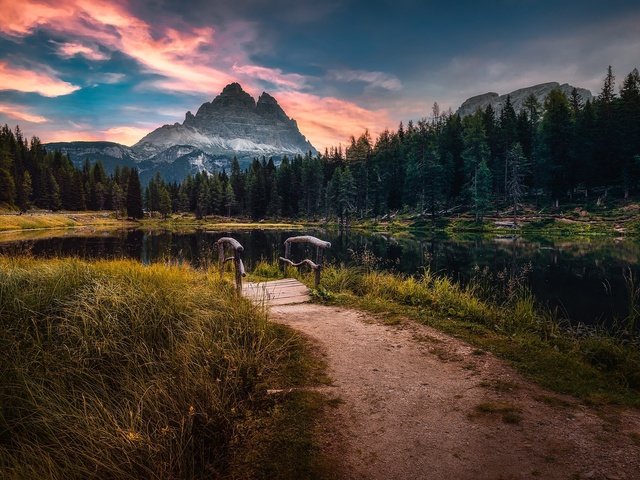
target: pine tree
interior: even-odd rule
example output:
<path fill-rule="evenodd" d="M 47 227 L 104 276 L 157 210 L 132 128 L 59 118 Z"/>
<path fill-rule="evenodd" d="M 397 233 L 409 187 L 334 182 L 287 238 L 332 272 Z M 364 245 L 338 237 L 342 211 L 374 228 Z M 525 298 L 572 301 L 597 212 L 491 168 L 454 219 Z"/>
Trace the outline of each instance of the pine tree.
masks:
<path fill-rule="evenodd" d="M 62 205 L 59 185 L 54 176 L 50 171 L 48 177 L 47 185 L 48 191 L 48 208 L 52 211 L 59 211 Z"/>
<path fill-rule="evenodd" d="M 190 203 L 188 190 L 186 181 L 183 181 L 180 187 L 178 197 L 178 211 L 185 212 L 190 211 Z"/>
<path fill-rule="evenodd" d="M 233 188 L 230 181 L 225 184 L 223 195 L 223 207 L 226 212 L 228 218 L 230 217 L 233 209 L 236 207 L 236 201 Z"/>
<path fill-rule="evenodd" d="M 17 201 L 18 202 L 18 206 L 22 212 L 26 212 L 31 206 L 31 198 L 33 193 L 31 176 L 29 172 L 25 170 L 23 177 L 22 184 Z"/>
<path fill-rule="evenodd" d="M 171 198 L 167 189 L 164 185 L 161 185 L 159 189 L 159 212 L 165 220 L 171 212 L 172 209 Z"/>
<path fill-rule="evenodd" d="M 476 222 L 482 223 L 484 215 L 491 205 L 491 186 L 492 182 L 491 177 L 491 173 L 485 161 L 484 160 L 479 163 L 471 185 L 471 196 L 474 208 Z"/>
<path fill-rule="evenodd" d="M 82 172 L 75 170 L 72 177 L 70 188 L 70 194 L 71 204 L 70 209 L 78 211 L 86 209 L 86 196 L 83 184 Z"/>
<path fill-rule="evenodd" d="M 349 166 L 345 166 L 342 170 L 341 174 L 339 178 L 338 205 L 342 224 L 347 225 L 350 214 L 356 210 L 356 206 L 355 202 L 357 193 L 356 184 L 350 169 Z"/>
<path fill-rule="evenodd" d="M 111 201 L 112 207 L 116 214 L 117 219 L 123 211 L 125 207 L 125 198 L 124 193 L 120 186 L 117 182 L 113 184 L 111 194 Z"/>
<path fill-rule="evenodd" d="M 568 101 L 564 93 L 559 89 L 553 89 L 545 100 L 545 112 L 541 127 L 544 168 L 547 173 L 547 183 L 550 188 L 556 207 L 558 207 L 560 197 L 570 188 L 570 182 L 568 166 L 570 158 L 571 131 L 571 115 Z"/>
<path fill-rule="evenodd" d="M 507 154 L 507 161 L 509 174 L 507 184 L 507 193 L 511 201 L 513 208 L 514 222 L 517 222 L 517 212 L 518 206 L 522 199 L 526 191 L 525 180 L 528 170 L 529 165 L 522 148 L 519 143 L 515 143 L 510 149 Z"/>
<path fill-rule="evenodd" d="M 276 181 L 271 181 L 271 189 L 269 197 L 269 202 L 267 208 L 266 215 L 272 218 L 280 216 L 281 208 L 281 199 L 278 193 L 277 185 Z"/>
<path fill-rule="evenodd" d="M 13 205 L 16 199 L 16 189 L 14 180 L 9 170 L 5 168 L 0 168 L 0 203 L 5 203 L 11 205 Z"/>
<path fill-rule="evenodd" d="M 619 143 L 616 139 L 617 130 L 616 119 L 616 106 L 615 81 L 611 66 L 609 66 L 607 72 L 601 92 L 596 102 L 597 123 L 598 125 L 595 146 L 595 152 L 600 160 L 599 178 L 606 192 L 607 187 L 616 182 L 620 176 L 620 172 L 623 170 L 619 153 L 620 147 Z"/>
<path fill-rule="evenodd" d="M 637 163 L 633 156 L 640 154 L 640 74 L 636 68 L 626 76 L 620 91 L 620 100 L 618 112 L 619 118 L 617 132 L 619 140 L 622 167 L 621 172 L 621 180 L 623 185 L 624 197 L 627 198 L 632 190 L 637 187 L 640 176 Z"/>
<path fill-rule="evenodd" d="M 130 172 L 127 193 L 127 203 L 126 201 L 127 217 L 135 219 L 140 219 L 144 217 L 144 213 L 142 207 L 142 200 L 141 187 L 137 169 L 133 168 Z"/>
<path fill-rule="evenodd" d="M 487 164 L 487 160 L 490 154 L 483 123 L 483 118 L 477 114 L 465 119 L 465 125 L 463 135 L 463 139 L 465 148 L 462 154 L 465 164 L 465 169 L 469 180 L 468 185 L 468 189 L 477 222 L 481 222 L 489 200 L 491 187 L 491 172 Z"/>
<path fill-rule="evenodd" d="M 509 96 L 508 95 L 505 104 L 500 115 L 500 129 L 499 133 L 500 149 L 499 156 L 502 160 L 503 168 L 501 172 L 502 180 L 501 185 L 503 185 L 505 196 L 507 193 L 507 185 L 509 176 L 508 167 L 507 155 L 512 146 L 518 140 L 518 128 L 517 117 Z"/>

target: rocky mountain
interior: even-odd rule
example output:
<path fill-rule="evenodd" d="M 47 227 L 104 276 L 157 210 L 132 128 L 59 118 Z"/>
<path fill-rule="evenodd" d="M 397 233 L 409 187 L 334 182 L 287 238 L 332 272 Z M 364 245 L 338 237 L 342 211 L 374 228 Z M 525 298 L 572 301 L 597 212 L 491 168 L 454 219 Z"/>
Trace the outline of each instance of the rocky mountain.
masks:
<path fill-rule="evenodd" d="M 44 146 L 51 151 L 60 151 L 69 156 L 76 166 L 82 166 L 87 159 L 91 162 L 101 161 L 108 173 L 112 173 L 116 166 L 136 167 L 139 171 L 141 182 L 146 183 L 158 171 L 167 181 L 181 181 L 187 174 L 194 174 L 200 171 L 215 172 L 223 169 L 230 170 L 230 160 L 226 158 L 219 158 L 209 155 L 194 147 L 186 145 L 179 145 L 168 148 L 155 155 L 149 156 L 141 156 L 131 148 L 114 142 L 92 142 L 79 141 L 75 142 L 63 142 L 49 143 Z"/>
<path fill-rule="evenodd" d="M 498 114 L 501 110 L 509 95 L 516 113 L 521 110 L 526 99 L 529 95 L 533 94 L 542 105 L 547 96 L 553 89 L 559 88 L 569 97 L 574 87 L 566 83 L 561 85 L 556 82 L 549 82 L 516 90 L 508 94 L 500 95 L 494 92 L 490 92 L 466 99 L 456 112 L 462 117 L 473 114 L 477 109 L 484 109 L 490 104 Z M 593 99 L 593 96 L 589 90 L 581 88 L 575 87 L 582 102 Z"/>
<path fill-rule="evenodd" d="M 151 132 L 130 148 L 113 142 L 70 142 L 50 143 L 45 146 L 50 150 L 59 150 L 67 154 L 78 166 L 86 160 L 93 161 L 101 160 L 109 173 L 118 165 L 136 166 L 139 170 L 143 181 L 148 180 L 158 170 L 165 179 L 179 181 L 187 175 L 200 171 L 213 172 L 229 168 L 233 157 L 237 157 L 242 166 L 246 166 L 256 157 L 274 158 L 277 163 L 283 156 L 304 155 L 309 152 L 316 153 L 315 149 L 299 130 L 296 121 L 288 117 L 275 98 L 264 91 L 256 102 L 237 82 L 226 86 L 213 101 L 202 104 L 195 115 L 187 111 L 184 122 L 163 126 Z"/>

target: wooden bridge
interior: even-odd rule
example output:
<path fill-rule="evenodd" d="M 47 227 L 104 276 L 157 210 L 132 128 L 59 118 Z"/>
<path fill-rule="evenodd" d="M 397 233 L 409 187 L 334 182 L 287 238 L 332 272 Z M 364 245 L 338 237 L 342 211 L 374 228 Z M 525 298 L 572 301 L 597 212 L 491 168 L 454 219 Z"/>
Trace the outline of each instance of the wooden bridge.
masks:
<path fill-rule="evenodd" d="M 293 304 L 306 302 L 310 300 L 309 291 L 308 287 L 295 279 L 288 278 L 280 280 L 264 282 L 249 282 L 244 284 L 242 288 L 242 295 L 253 301 L 254 303 L 268 306 Z"/>
<path fill-rule="evenodd" d="M 222 275 L 226 262 L 233 261 L 235 268 L 235 278 L 237 292 L 250 299 L 255 303 L 267 306 L 303 303 L 310 300 L 308 287 L 295 279 L 289 278 L 265 282 L 253 282 L 243 283 L 242 279 L 245 275 L 245 269 L 241 258 L 244 249 L 238 241 L 229 237 L 223 237 L 216 242 L 219 256 L 219 267 Z M 289 238 L 284 242 L 285 256 L 280 258 L 286 276 L 288 266 L 299 268 L 306 265 L 314 271 L 314 283 L 317 288 L 320 282 L 324 254 L 324 250 L 331 247 L 330 243 L 311 236 L 298 236 Z M 309 259 L 305 259 L 297 263 L 291 260 L 291 247 L 293 243 L 309 244 L 316 247 L 316 257 L 315 262 Z M 228 257 L 225 254 L 225 247 L 232 250 L 232 255 Z"/>

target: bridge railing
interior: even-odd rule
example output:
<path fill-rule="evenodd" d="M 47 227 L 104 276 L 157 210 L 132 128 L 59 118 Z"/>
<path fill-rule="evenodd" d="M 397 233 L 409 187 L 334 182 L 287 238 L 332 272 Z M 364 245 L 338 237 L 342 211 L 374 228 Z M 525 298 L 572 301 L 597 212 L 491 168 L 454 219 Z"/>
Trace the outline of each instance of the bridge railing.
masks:
<path fill-rule="evenodd" d="M 331 243 L 326 241 L 321 240 L 315 237 L 306 235 L 308 236 L 299 236 L 287 238 L 284 243 L 285 249 L 285 256 L 279 258 L 284 264 L 283 266 L 286 272 L 287 264 L 298 268 L 304 265 L 308 265 L 314 272 L 315 276 L 314 282 L 316 289 L 319 285 L 323 261 L 324 250 L 331 247 Z M 296 263 L 291 260 L 291 243 L 305 243 L 316 247 L 316 258 L 315 262 L 309 259 L 305 259 Z"/>
<path fill-rule="evenodd" d="M 243 246 L 236 240 L 230 237 L 221 237 L 216 243 L 218 251 L 218 262 L 221 276 L 223 274 L 225 262 L 233 261 L 234 265 L 236 289 L 239 295 L 242 293 L 242 279 L 246 274 L 244 265 L 241 257 L 244 250 Z M 231 250 L 232 255 L 227 257 L 226 254 L 225 249 Z"/>

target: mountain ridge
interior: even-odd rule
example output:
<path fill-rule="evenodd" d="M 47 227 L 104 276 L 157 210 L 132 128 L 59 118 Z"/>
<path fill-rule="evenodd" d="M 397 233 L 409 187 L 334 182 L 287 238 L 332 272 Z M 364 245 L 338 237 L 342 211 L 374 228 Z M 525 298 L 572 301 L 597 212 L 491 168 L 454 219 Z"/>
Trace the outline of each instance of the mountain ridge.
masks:
<path fill-rule="evenodd" d="M 181 144 L 194 146 L 211 155 L 244 156 L 250 155 L 261 156 L 303 155 L 308 152 L 316 153 L 316 148 L 300 133 L 296 121 L 288 117 L 275 98 L 263 91 L 257 102 L 237 83 L 231 83 L 224 88 L 221 93 L 210 102 L 203 103 L 194 115 L 188 110 L 184 122 L 164 125 L 149 133 L 130 148 L 140 155 L 158 152 L 166 147 Z"/>
<path fill-rule="evenodd" d="M 150 132 L 130 147 L 107 141 L 88 142 L 84 141 L 70 142 L 57 142 L 45 144 L 46 148 L 66 153 L 77 166 L 87 160 L 102 161 L 108 171 L 113 171 L 117 165 L 139 168 L 143 181 L 159 171 L 167 180 L 180 181 L 188 174 L 204 171 L 211 173 L 229 168 L 234 157 L 245 167 L 255 158 L 266 157 L 278 161 L 283 157 L 318 153 L 313 146 L 300 131 L 296 121 L 288 116 L 274 97 L 263 91 L 257 101 L 248 93 L 244 91 L 239 83 L 234 82 L 226 86 L 212 101 L 201 104 L 195 115 L 187 110 L 183 123 L 165 124 Z"/>
<path fill-rule="evenodd" d="M 552 90 L 557 88 L 561 90 L 565 95 L 569 96 L 575 87 L 579 97 L 583 103 L 594 98 L 591 92 L 587 89 L 573 86 L 567 83 L 561 85 L 557 82 L 547 82 L 531 86 L 518 89 L 506 94 L 500 95 L 495 92 L 488 92 L 470 97 L 463 102 L 456 112 L 462 117 L 474 114 L 476 110 L 480 109 L 484 110 L 490 104 L 498 115 L 501 111 L 507 98 L 510 97 L 512 105 L 517 114 L 522 108 L 523 110 L 525 101 L 532 93 L 542 105 L 547 96 Z"/>

